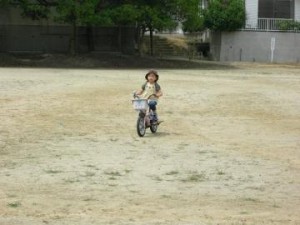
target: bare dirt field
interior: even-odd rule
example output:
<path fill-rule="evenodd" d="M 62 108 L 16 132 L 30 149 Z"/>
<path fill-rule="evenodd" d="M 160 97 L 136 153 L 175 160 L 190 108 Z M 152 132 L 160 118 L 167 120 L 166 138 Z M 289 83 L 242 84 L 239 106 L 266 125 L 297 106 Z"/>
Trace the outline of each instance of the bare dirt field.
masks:
<path fill-rule="evenodd" d="M 98 225 L 218 225 L 296 225 L 300 223 L 300 66 L 294 65 L 235 64 L 233 69 L 214 68 L 177 70 L 160 69 L 160 83 L 165 94 L 159 103 L 159 114 L 162 122 L 156 135 L 148 131 L 145 137 L 139 138 L 136 133 L 135 126 L 137 114 L 133 109 L 130 101 L 132 92 L 143 84 L 146 70 L 72 69 L 0 68 L 0 225 Z"/>

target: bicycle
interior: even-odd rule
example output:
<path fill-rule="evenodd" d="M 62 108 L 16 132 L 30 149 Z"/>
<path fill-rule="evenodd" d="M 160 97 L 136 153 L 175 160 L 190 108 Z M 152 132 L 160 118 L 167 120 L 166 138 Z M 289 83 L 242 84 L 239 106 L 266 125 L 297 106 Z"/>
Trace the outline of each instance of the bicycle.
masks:
<path fill-rule="evenodd" d="M 135 93 L 133 96 L 134 98 L 132 101 L 134 109 L 139 112 L 136 126 L 137 132 L 137 134 L 141 137 L 143 137 L 145 135 L 147 127 L 148 129 L 149 127 L 152 133 L 156 133 L 159 125 L 159 122 L 155 121 L 154 118 L 154 114 L 152 110 L 150 108 L 148 103 L 151 96 L 147 99 L 143 99 L 138 97 Z"/>

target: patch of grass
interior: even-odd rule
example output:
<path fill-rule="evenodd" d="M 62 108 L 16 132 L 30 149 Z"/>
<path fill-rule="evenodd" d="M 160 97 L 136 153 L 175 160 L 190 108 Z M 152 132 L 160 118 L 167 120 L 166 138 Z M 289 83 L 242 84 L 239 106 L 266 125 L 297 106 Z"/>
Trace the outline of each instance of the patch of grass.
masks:
<path fill-rule="evenodd" d="M 180 173 L 177 171 L 169 171 L 171 172 L 168 172 L 165 174 L 169 176 L 170 175 L 178 175 Z"/>
<path fill-rule="evenodd" d="M 97 166 L 89 164 L 84 166 L 90 168 L 95 168 Z"/>
<path fill-rule="evenodd" d="M 275 208 L 281 208 L 275 201 L 274 199 L 272 207 Z"/>
<path fill-rule="evenodd" d="M 74 179 L 68 178 L 69 179 L 64 179 L 65 183 L 76 183 L 81 181 L 77 178 L 78 179 Z"/>
<path fill-rule="evenodd" d="M 254 202 L 259 202 L 259 200 L 254 198 L 248 197 L 242 199 L 245 201 Z"/>
<path fill-rule="evenodd" d="M 206 151 L 199 151 L 196 153 L 201 154 L 206 154 L 210 152 Z"/>
<path fill-rule="evenodd" d="M 133 171 L 129 169 L 125 169 L 125 173 L 127 174 Z"/>
<path fill-rule="evenodd" d="M 217 170 L 217 174 L 220 175 L 225 175 L 225 172 L 222 170 Z"/>
<path fill-rule="evenodd" d="M 183 182 L 202 182 L 206 180 L 206 174 L 205 176 L 204 172 L 198 173 L 199 172 L 194 172 L 191 174 L 186 178 L 181 180 Z"/>
<path fill-rule="evenodd" d="M 156 181 L 162 181 L 163 179 L 158 176 L 152 176 L 152 179 Z"/>
<path fill-rule="evenodd" d="M 176 46 L 178 48 L 187 50 L 188 48 L 187 40 L 183 38 L 177 37 L 168 37 L 167 39 L 167 43 L 168 42 L 172 45 Z"/>
<path fill-rule="evenodd" d="M 265 191 L 265 187 L 249 187 L 246 189 L 256 190 L 261 191 Z"/>
<path fill-rule="evenodd" d="M 110 138 L 110 141 L 112 142 L 116 142 L 120 139 L 116 138 Z"/>
<path fill-rule="evenodd" d="M 96 175 L 96 173 L 94 172 L 88 171 L 87 170 L 83 176 L 86 177 L 92 177 Z"/>
<path fill-rule="evenodd" d="M 110 176 L 108 179 L 111 180 L 117 180 L 117 177 L 121 177 L 122 175 L 120 172 L 116 171 L 108 171 L 104 172 L 104 174 Z"/>
<path fill-rule="evenodd" d="M 104 174 L 111 176 L 122 176 L 120 172 L 116 171 L 112 171 L 110 172 L 104 172 Z"/>
<path fill-rule="evenodd" d="M 49 174 L 55 174 L 62 173 L 62 171 L 60 170 L 48 169 L 43 171 Z"/>
<path fill-rule="evenodd" d="M 13 208 L 17 208 L 21 206 L 21 203 L 19 202 L 11 202 L 13 203 L 8 203 L 7 206 Z"/>
<path fill-rule="evenodd" d="M 190 145 L 186 143 L 180 143 L 177 148 L 179 150 L 183 150 L 188 146 Z"/>
<path fill-rule="evenodd" d="M 84 199 L 83 200 L 83 201 L 88 202 L 92 201 L 96 201 L 98 200 L 91 197 L 89 197 Z"/>
<path fill-rule="evenodd" d="M 164 195 L 166 194 L 160 196 L 162 197 L 160 198 L 171 199 L 171 196 L 169 195 Z"/>

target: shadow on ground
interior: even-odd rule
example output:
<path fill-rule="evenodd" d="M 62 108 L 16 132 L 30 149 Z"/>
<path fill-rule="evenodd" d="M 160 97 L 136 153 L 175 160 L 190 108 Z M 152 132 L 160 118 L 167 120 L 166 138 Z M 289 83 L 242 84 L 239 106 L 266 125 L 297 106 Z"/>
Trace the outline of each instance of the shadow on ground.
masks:
<path fill-rule="evenodd" d="M 214 70 L 223 69 L 231 69 L 236 68 L 231 65 L 218 63 L 209 61 L 194 60 L 190 60 L 182 58 L 158 58 L 146 56 L 140 57 L 142 56 L 125 55 L 113 53 L 93 53 L 89 54 L 84 54 L 73 56 L 58 54 L 0 54 L 0 67 L 22 67 L 55 68 L 83 68 L 85 69 L 92 68 L 123 69 L 155 68 L 180 69 L 209 69 Z"/>

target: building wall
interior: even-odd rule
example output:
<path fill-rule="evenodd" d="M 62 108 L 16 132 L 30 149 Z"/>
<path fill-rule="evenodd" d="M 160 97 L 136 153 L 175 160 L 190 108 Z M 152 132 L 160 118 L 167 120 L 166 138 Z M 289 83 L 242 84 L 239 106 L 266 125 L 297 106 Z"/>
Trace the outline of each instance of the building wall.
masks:
<path fill-rule="evenodd" d="M 247 0 L 245 1 L 246 13 L 247 18 L 246 21 L 246 28 L 252 28 L 257 27 L 258 13 L 258 0 Z"/>
<path fill-rule="evenodd" d="M 258 25 L 259 9 L 259 1 L 263 1 L 261 0 L 245 0 L 246 15 L 247 17 L 245 25 L 245 29 L 255 29 L 259 27 Z M 290 9 L 294 11 L 290 13 L 291 19 L 295 19 L 296 21 L 300 21 L 300 0 L 294 0 L 291 2 L 295 5 Z M 262 23 L 265 24 L 266 22 Z"/>
<path fill-rule="evenodd" d="M 300 0 L 295 0 L 295 20 L 296 20 L 300 22 Z"/>
<path fill-rule="evenodd" d="M 210 55 L 212 60 L 218 61 L 220 60 L 221 46 L 221 40 L 222 34 L 221 32 L 213 31 L 212 31 L 210 35 Z"/>
<path fill-rule="evenodd" d="M 222 32 L 219 38 L 221 39 L 221 45 L 220 52 L 212 53 L 219 57 L 214 58 L 221 61 L 240 61 L 271 62 L 271 40 L 275 38 L 275 44 L 274 57 L 273 62 L 277 62 L 280 63 L 285 62 L 289 62 L 300 63 L 300 33 L 276 32 L 265 32 L 243 31 L 238 31 L 234 32 Z"/>

